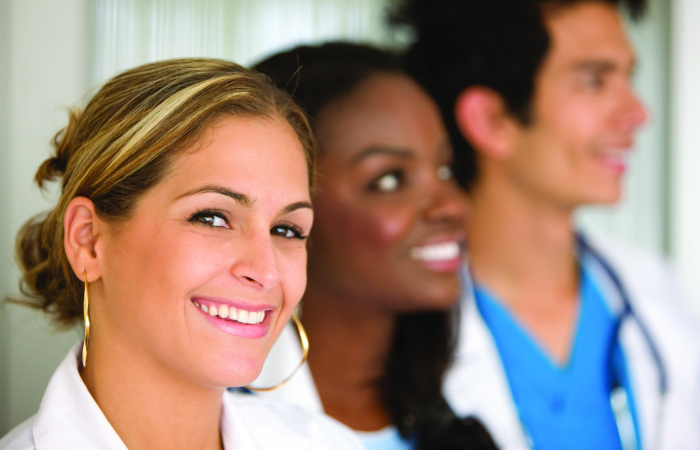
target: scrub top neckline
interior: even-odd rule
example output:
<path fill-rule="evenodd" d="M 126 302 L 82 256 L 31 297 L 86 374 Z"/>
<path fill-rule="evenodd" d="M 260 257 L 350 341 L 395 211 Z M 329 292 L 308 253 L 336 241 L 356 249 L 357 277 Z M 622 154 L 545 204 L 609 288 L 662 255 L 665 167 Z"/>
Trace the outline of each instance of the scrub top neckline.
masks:
<path fill-rule="evenodd" d="M 568 350 L 567 358 L 561 362 L 557 361 L 550 353 L 541 342 L 515 314 L 511 308 L 501 300 L 487 288 L 477 283 L 475 287 L 475 294 L 482 299 L 486 299 L 498 307 L 503 315 L 510 323 L 523 340 L 550 368 L 559 372 L 564 372 L 570 369 L 571 362 L 575 360 L 576 352 L 580 345 L 580 335 L 581 321 L 588 303 L 585 299 L 587 297 L 583 291 L 590 288 L 595 289 L 594 284 L 586 272 L 580 269 L 579 286 L 576 302 L 576 309 L 573 329 L 572 334 L 569 338 L 570 346 Z"/>

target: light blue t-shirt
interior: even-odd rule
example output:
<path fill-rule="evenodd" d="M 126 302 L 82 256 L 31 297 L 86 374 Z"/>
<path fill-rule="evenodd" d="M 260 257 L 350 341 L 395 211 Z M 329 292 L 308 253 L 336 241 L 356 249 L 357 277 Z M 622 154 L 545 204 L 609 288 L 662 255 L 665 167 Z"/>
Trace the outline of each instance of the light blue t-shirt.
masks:
<path fill-rule="evenodd" d="M 374 432 L 356 432 L 362 442 L 368 450 L 414 450 L 414 442 L 410 439 L 405 439 L 401 436 L 396 427 L 392 426 L 389 426 L 381 430 Z"/>
<path fill-rule="evenodd" d="M 568 363 L 562 366 L 553 361 L 527 331 L 521 325 L 506 306 L 482 286 L 476 286 L 475 295 L 477 306 L 495 340 L 521 421 L 536 450 L 622 449 L 621 439 L 610 401 L 611 392 L 615 386 L 629 387 L 622 350 L 617 341 L 618 318 L 610 311 L 604 298 L 585 266 L 581 270 L 577 329 Z M 634 419 L 634 403 L 629 389 L 626 389 L 629 406 Z"/>

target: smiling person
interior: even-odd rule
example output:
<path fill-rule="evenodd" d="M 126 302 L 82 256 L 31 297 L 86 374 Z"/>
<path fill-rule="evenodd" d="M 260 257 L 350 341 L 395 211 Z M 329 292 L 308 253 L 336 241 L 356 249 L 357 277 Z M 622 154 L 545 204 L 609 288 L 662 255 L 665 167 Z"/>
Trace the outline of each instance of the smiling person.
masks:
<path fill-rule="evenodd" d="M 309 187 L 315 159 L 315 145 L 305 116 L 287 95 L 272 86 L 267 78 L 229 62 L 201 59 L 183 59 L 150 64 L 124 72 L 104 85 L 82 111 L 71 111 L 68 125 L 54 138 L 55 154 L 41 165 L 34 180 L 42 187 L 51 180 L 61 179 L 61 194 L 54 210 L 30 220 L 18 234 L 17 249 L 23 272 L 23 291 L 32 298 L 28 303 L 52 315 L 56 323 L 68 326 L 86 322 L 85 340 L 71 350 L 52 377 L 38 412 L 0 441 L 1 449 L 305 449 L 361 449 L 353 434 L 330 419 L 260 399 L 236 399 L 225 391 L 227 386 L 244 386 L 256 378 L 272 345 L 290 317 L 305 288 L 306 241 L 313 219 Z"/>
<path fill-rule="evenodd" d="M 320 149 L 318 189 L 313 197 L 316 217 L 309 247 L 308 284 L 302 303 L 303 320 L 310 342 L 309 368 L 273 395 L 328 414 L 359 432 L 368 449 L 461 449 L 494 448 L 490 436 L 475 419 L 458 420 L 441 395 L 442 377 L 451 359 L 460 290 L 459 271 L 463 254 L 465 215 L 463 199 L 451 175 L 452 148 L 435 104 L 416 82 L 403 73 L 396 57 L 367 46 L 333 43 L 315 47 L 299 47 L 273 56 L 255 66 L 289 91 L 312 118 Z"/>
<path fill-rule="evenodd" d="M 394 21 L 412 26 L 416 39 L 406 56 L 411 70 L 436 99 L 455 146 L 456 177 L 469 194 L 472 216 L 467 226 L 469 260 L 476 288 L 466 297 L 457 359 L 445 382 L 446 397 L 458 415 L 476 415 L 489 427 L 501 449 L 572 449 L 615 448 L 672 449 L 700 448 L 700 339 L 669 268 L 653 256 L 598 237 L 581 235 L 574 226 L 574 212 L 582 205 L 615 203 L 621 195 L 621 184 L 636 132 L 648 116 L 630 84 L 636 57 L 626 35 L 619 7 L 639 16 L 644 6 L 644 0 L 403 0 Z"/>

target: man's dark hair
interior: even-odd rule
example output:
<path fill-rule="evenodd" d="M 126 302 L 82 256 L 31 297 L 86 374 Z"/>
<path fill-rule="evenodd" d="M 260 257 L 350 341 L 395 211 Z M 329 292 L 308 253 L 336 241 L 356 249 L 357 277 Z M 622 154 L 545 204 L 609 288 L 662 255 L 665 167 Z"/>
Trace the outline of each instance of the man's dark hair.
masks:
<path fill-rule="evenodd" d="M 510 113 L 526 126 L 531 120 L 531 104 L 535 86 L 535 77 L 548 50 L 550 41 L 544 22 L 543 9 L 547 7 L 564 7 L 586 1 L 602 2 L 625 8 L 633 18 L 641 17 L 646 5 L 646 0 L 400 0 L 390 16 L 390 22 L 395 25 L 408 25 L 417 38 L 406 54 L 406 68 L 434 97 L 441 111 L 455 148 L 455 175 L 460 184 L 468 189 L 476 177 L 476 156 L 473 148 L 462 135 L 455 122 L 454 111 L 455 102 L 460 93 L 468 87 L 478 85 L 490 88 L 502 97 Z"/>

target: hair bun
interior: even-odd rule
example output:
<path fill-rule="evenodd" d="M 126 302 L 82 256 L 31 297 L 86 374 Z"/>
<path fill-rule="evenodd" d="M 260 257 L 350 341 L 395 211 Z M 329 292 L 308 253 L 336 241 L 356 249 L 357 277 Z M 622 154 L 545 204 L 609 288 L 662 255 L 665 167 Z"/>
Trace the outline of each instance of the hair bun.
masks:
<path fill-rule="evenodd" d="M 68 114 L 69 118 L 68 123 L 65 127 L 55 134 L 51 141 L 52 146 L 54 149 L 54 155 L 43 162 L 37 171 L 34 178 L 35 182 L 43 189 L 46 183 L 60 179 L 65 173 L 69 163 L 70 158 L 76 148 L 79 146 L 77 134 L 79 120 L 81 115 L 81 111 L 77 109 L 69 109 Z"/>

